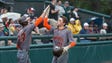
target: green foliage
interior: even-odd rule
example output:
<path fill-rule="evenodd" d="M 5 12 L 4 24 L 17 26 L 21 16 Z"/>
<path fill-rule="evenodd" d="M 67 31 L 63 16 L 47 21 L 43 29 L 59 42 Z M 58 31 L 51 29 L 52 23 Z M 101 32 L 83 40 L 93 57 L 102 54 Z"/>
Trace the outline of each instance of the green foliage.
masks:
<path fill-rule="evenodd" d="M 94 11 L 102 13 L 107 14 L 109 15 L 112 10 L 112 0 L 73 0 L 75 1 L 71 0 L 69 1 L 72 2 L 72 6 L 73 5 L 76 7 L 82 8 Z M 73 2 L 74 2 L 75 3 L 73 3 Z"/>

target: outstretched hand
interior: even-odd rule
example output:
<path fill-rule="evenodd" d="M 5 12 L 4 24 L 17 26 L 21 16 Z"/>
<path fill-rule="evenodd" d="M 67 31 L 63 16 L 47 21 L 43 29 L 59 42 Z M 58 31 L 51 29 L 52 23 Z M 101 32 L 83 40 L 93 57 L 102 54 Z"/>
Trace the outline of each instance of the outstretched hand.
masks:
<path fill-rule="evenodd" d="M 44 10 L 41 16 L 43 19 L 46 15 L 46 13 L 47 15 L 50 8 L 50 5 L 48 5 Z"/>
<path fill-rule="evenodd" d="M 65 46 L 64 48 L 63 46 L 63 53 L 68 52 L 68 51 L 70 47 L 69 46 Z"/>

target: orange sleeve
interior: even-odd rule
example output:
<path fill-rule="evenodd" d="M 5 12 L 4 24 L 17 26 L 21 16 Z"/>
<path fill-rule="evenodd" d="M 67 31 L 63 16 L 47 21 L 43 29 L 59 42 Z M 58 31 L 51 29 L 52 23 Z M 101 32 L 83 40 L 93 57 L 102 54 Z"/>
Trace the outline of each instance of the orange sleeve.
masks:
<path fill-rule="evenodd" d="M 51 25 L 48 24 L 48 18 L 44 18 L 44 21 L 43 26 L 47 28 L 49 31 L 51 29 Z"/>
<path fill-rule="evenodd" d="M 76 42 L 71 42 L 70 44 L 70 48 L 75 46 L 76 44 Z"/>
<path fill-rule="evenodd" d="M 42 21 L 42 17 L 38 17 L 40 18 L 37 18 L 35 24 L 34 22 L 35 26 L 38 26 Z"/>

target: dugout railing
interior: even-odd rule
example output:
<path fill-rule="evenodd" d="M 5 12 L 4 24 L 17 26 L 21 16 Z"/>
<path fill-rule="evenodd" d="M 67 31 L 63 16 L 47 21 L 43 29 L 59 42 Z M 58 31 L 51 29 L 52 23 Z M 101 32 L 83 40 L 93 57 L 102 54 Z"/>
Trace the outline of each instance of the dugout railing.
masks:
<path fill-rule="evenodd" d="M 93 42 L 98 41 L 103 41 L 101 40 L 106 41 L 104 40 L 108 41 L 107 40 L 109 41 L 112 40 L 112 33 L 107 33 L 109 34 L 78 34 L 73 36 L 74 38 L 75 40 L 76 38 L 76 42 L 81 42 L 85 41 L 85 40 L 89 42 L 92 42 L 95 41 Z M 48 39 L 50 39 L 54 36 L 52 35 L 33 35 L 32 38 L 32 44 L 34 40 L 37 39 L 43 40 Z M 5 41 L 5 45 L 7 46 L 8 44 L 8 40 L 15 40 L 16 41 L 17 40 L 17 36 L 2 36 L 4 37 L 0 37 L 0 41 Z"/>

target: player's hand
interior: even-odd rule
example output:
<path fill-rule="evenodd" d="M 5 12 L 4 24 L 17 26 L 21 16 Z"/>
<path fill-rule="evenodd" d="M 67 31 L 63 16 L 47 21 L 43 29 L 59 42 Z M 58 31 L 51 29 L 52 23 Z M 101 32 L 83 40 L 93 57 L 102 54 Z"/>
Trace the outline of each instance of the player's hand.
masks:
<path fill-rule="evenodd" d="M 67 52 L 70 47 L 69 46 L 65 46 L 64 48 L 63 46 L 64 52 Z"/>
<path fill-rule="evenodd" d="M 44 10 L 40 17 L 44 18 L 46 16 L 47 12 L 50 8 L 50 5 L 48 5 Z"/>
<path fill-rule="evenodd" d="M 50 7 L 50 6 L 49 4 L 43 12 L 45 13 Z"/>
<path fill-rule="evenodd" d="M 50 9 L 50 7 L 49 7 L 46 12 L 45 18 L 46 17 L 50 16 L 49 15 Z"/>

